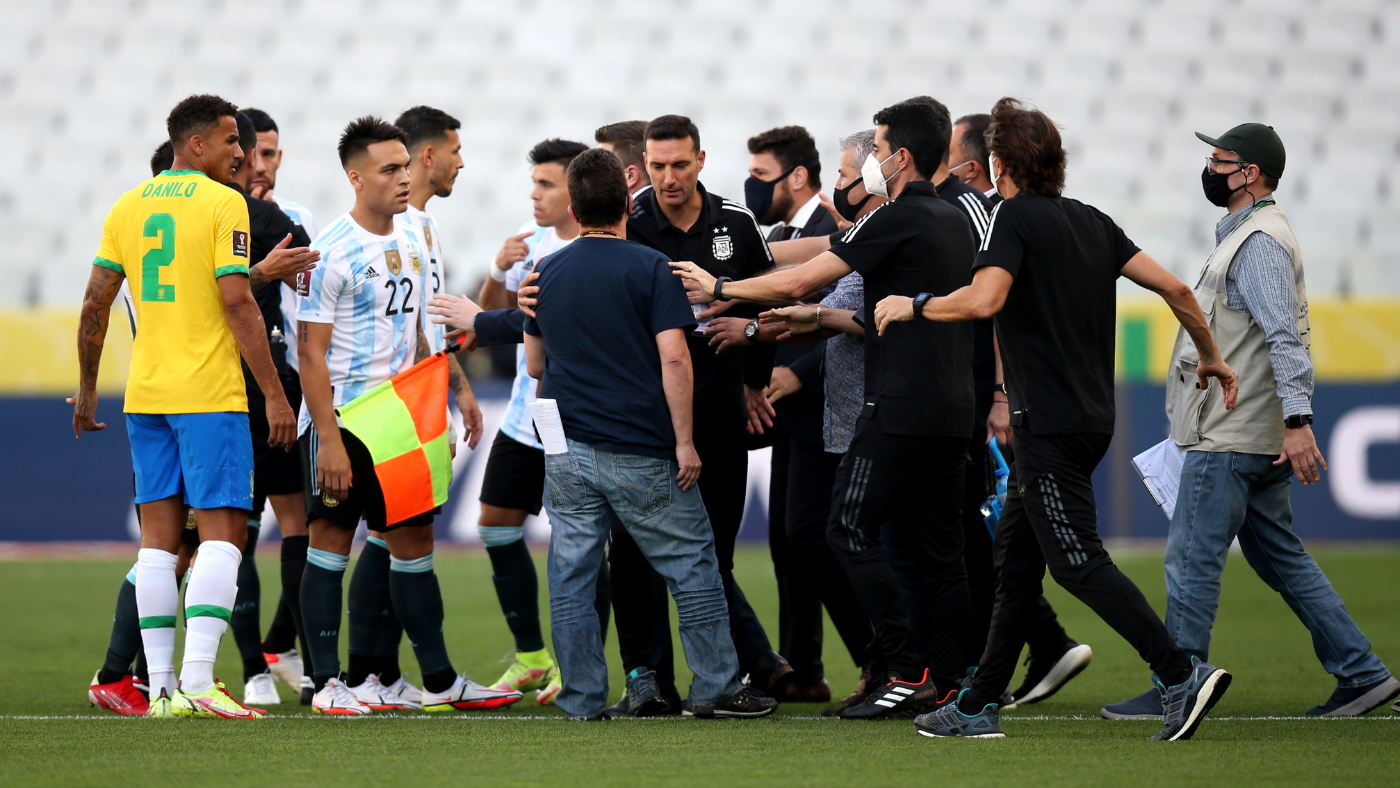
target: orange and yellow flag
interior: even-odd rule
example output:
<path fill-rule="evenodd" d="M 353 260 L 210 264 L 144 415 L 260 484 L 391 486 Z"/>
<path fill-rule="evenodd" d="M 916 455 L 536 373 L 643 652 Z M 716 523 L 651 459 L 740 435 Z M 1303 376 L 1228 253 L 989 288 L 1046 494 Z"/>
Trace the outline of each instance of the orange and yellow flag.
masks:
<path fill-rule="evenodd" d="M 442 505 L 447 499 L 452 473 L 447 420 L 448 364 L 445 352 L 438 352 L 336 410 L 345 427 L 366 445 L 375 463 L 375 472 L 383 492 L 388 525 L 392 525 Z"/>

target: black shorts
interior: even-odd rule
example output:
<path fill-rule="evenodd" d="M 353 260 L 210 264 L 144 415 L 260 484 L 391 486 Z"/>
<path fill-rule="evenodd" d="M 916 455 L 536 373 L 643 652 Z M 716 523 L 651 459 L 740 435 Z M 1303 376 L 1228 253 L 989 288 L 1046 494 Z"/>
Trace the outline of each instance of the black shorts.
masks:
<path fill-rule="evenodd" d="M 268 446 L 269 427 L 266 416 L 266 400 L 256 383 L 249 381 L 246 387 L 249 411 L 249 423 L 253 449 L 254 470 L 254 496 L 259 503 L 269 496 L 301 492 L 304 488 L 301 455 L 297 449 L 285 450 Z M 302 400 L 298 375 L 290 373 L 280 376 L 284 391 L 289 403 L 298 403 Z M 263 508 L 259 505 L 255 512 L 260 514 Z"/>
<path fill-rule="evenodd" d="M 544 451 L 514 440 L 502 431 L 498 431 L 491 447 L 483 477 L 480 499 L 481 503 L 500 508 L 522 510 L 532 514 L 538 514 L 542 506 L 542 494 L 545 477 Z"/>
<path fill-rule="evenodd" d="M 341 435 L 351 466 L 352 481 L 348 499 L 337 501 L 319 490 L 315 480 L 316 431 L 312 426 L 299 439 L 300 453 L 305 473 L 304 484 L 308 525 L 315 520 L 322 519 L 344 528 L 355 529 L 362 517 L 370 528 L 382 532 L 401 527 L 431 525 L 435 514 L 429 511 L 392 525 L 386 525 L 386 513 L 382 490 L 374 470 L 374 463 L 369 451 L 360 440 L 347 430 L 341 428 Z"/>

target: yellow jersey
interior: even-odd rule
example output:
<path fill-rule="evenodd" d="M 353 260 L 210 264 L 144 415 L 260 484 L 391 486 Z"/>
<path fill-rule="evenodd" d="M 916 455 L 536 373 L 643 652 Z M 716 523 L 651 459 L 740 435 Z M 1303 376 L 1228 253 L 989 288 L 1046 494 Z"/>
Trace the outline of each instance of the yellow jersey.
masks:
<path fill-rule="evenodd" d="M 196 170 L 167 170 L 123 195 L 111 209 L 104 223 L 102 243 L 93 264 L 123 273 L 129 281 L 138 327 L 134 341 L 124 407 L 126 413 L 169 414 L 248 411 L 238 347 L 228 326 L 217 279 L 223 275 L 248 273 L 250 220 L 244 197 Z"/>

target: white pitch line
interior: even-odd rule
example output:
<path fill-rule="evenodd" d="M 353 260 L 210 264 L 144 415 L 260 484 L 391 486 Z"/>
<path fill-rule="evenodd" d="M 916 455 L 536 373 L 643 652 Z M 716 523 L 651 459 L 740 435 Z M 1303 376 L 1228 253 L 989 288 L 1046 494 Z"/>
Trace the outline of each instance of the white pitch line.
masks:
<path fill-rule="evenodd" d="M 337 723 L 382 720 L 412 720 L 446 722 L 496 721 L 501 722 L 549 721 L 562 722 L 564 717 L 556 715 L 504 715 L 498 716 L 373 714 L 359 717 L 336 717 Z M 1208 717 L 1206 722 L 1302 721 L 1317 721 L 1321 722 L 1347 720 L 1400 721 L 1400 715 L 1381 715 L 1360 717 L 1264 716 L 1242 716 Z M 107 715 L 0 715 L 0 720 L 33 721 L 77 720 L 86 721 L 130 721 L 142 718 Z M 1032 716 L 1005 716 L 1004 721 L 1077 721 L 1114 722 L 1096 716 L 1078 715 L 1036 715 Z M 679 722 L 687 720 L 676 715 L 639 720 L 615 717 L 615 721 L 640 722 Z M 267 717 L 272 720 L 309 720 L 328 721 L 324 716 L 294 715 L 274 715 Z M 826 724 L 833 718 L 805 717 L 780 717 L 776 719 L 788 722 L 818 722 Z"/>

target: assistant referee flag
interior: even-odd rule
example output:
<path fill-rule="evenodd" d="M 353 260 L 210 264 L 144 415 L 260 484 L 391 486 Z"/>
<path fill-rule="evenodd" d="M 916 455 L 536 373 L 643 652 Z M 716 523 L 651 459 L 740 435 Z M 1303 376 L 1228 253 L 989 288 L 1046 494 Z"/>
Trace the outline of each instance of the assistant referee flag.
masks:
<path fill-rule="evenodd" d="M 447 499 L 452 474 L 447 418 L 448 370 L 446 352 L 441 350 L 337 409 L 344 426 L 367 447 L 375 464 L 375 470 L 384 498 L 387 524 L 392 525 L 442 505 Z"/>

